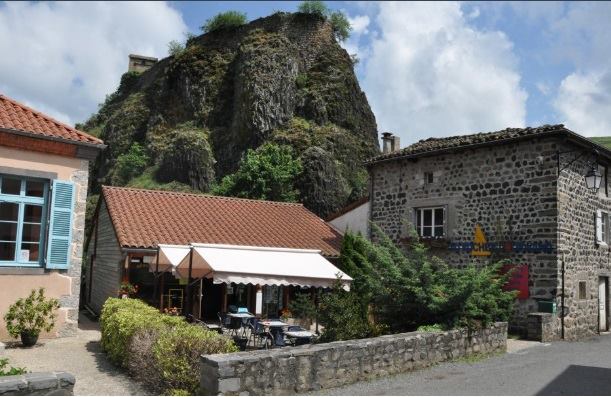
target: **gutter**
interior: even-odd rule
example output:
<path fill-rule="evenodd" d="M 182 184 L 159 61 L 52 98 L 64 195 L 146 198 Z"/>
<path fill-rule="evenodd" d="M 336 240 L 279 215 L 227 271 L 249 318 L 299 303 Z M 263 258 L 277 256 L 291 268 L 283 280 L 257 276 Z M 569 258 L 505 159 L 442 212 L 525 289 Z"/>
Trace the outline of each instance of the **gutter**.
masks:
<path fill-rule="evenodd" d="M 43 135 L 20 130 L 9 129 L 0 127 L 0 132 L 3 132 L 17 135 L 32 138 L 45 140 L 62 143 L 93 148 L 100 150 L 103 150 L 107 148 L 107 145 L 100 143 L 94 143 L 78 141 L 57 137 Z"/>

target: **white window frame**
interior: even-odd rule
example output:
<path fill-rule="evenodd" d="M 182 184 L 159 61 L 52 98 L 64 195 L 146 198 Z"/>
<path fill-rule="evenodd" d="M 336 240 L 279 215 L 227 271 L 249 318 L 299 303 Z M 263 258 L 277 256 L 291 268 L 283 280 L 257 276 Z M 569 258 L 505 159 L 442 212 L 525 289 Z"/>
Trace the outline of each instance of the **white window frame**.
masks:
<path fill-rule="evenodd" d="M 610 219 L 608 212 L 600 210 L 596 210 L 596 242 L 599 246 L 608 247 L 610 240 L 610 227 L 609 223 Z"/>
<path fill-rule="evenodd" d="M 429 207 L 423 207 L 415 208 L 415 220 L 414 225 L 416 229 L 418 235 L 422 238 L 445 238 L 447 234 L 447 211 L 446 206 L 433 206 Z M 442 214 L 443 219 L 442 220 L 442 235 L 435 235 L 435 229 L 439 227 L 436 223 L 435 214 L 436 210 L 440 209 L 443 211 Z M 425 211 L 431 211 L 431 225 L 424 225 L 424 217 Z M 425 228 L 431 228 L 431 236 L 424 236 L 424 232 Z"/>

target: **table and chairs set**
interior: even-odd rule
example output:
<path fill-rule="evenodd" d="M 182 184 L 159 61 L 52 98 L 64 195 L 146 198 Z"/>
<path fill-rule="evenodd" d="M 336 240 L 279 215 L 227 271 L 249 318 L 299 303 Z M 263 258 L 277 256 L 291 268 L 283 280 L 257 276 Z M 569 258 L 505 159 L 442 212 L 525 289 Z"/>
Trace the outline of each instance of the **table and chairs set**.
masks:
<path fill-rule="evenodd" d="M 232 337 L 238 347 L 242 350 L 249 348 L 256 349 L 268 349 L 289 346 L 298 346 L 312 343 L 317 338 L 315 334 L 297 325 L 292 325 L 278 319 L 259 319 L 251 313 L 243 311 L 224 313 L 218 313 L 219 324 L 212 324 L 191 318 L 196 323 L 206 328 Z"/>

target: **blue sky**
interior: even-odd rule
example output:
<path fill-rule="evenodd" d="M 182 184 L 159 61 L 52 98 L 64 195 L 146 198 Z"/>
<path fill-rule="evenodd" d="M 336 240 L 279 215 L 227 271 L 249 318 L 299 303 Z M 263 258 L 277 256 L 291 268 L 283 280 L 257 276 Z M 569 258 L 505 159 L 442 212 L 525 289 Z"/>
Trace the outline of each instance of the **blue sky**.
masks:
<path fill-rule="evenodd" d="M 404 145 L 430 136 L 443 136 L 549 123 L 564 123 L 573 130 L 586 136 L 611 135 L 611 26 L 611 3 L 579 2 L 450 2 L 446 3 L 326 2 L 330 8 L 343 10 L 353 23 L 354 30 L 351 38 L 342 44 L 347 51 L 358 56 L 357 77 L 375 113 L 380 131 L 391 131 L 400 135 Z M 0 50 L 9 56 L 0 65 L 0 91 L 71 124 L 85 120 L 116 86 L 127 65 L 127 54 L 134 52 L 161 57 L 167 55 L 167 43 L 173 39 L 183 40 L 185 32 L 197 33 L 205 20 L 224 10 L 244 11 L 251 20 L 279 11 L 295 11 L 299 2 L 260 2 L 50 3 L 0 3 Z"/>

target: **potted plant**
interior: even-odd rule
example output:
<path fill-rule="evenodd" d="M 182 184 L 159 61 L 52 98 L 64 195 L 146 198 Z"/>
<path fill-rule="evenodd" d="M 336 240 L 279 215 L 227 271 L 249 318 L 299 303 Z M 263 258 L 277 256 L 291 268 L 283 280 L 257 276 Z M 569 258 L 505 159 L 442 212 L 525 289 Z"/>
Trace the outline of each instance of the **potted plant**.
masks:
<path fill-rule="evenodd" d="M 37 290 L 33 289 L 28 297 L 18 299 L 9 309 L 4 318 L 8 332 L 13 338 L 21 337 L 22 344 L 27 347 L 35 345 L 41 331 L 51 332 L 55 324 L 55 315 L 54 311 L 60 307 L 58 300 L 53 298 L 45 299 L 44 292 L 44 287 Z"/>
<path fill-rule="evenodd" d="M 133 297 L 137 294 L 138 290 L 138 286 L 137 285 L 133 285 L 128 282 L 123 282 L 120 286 L 118 294 L 120 298 L 126 298 Z"/>

